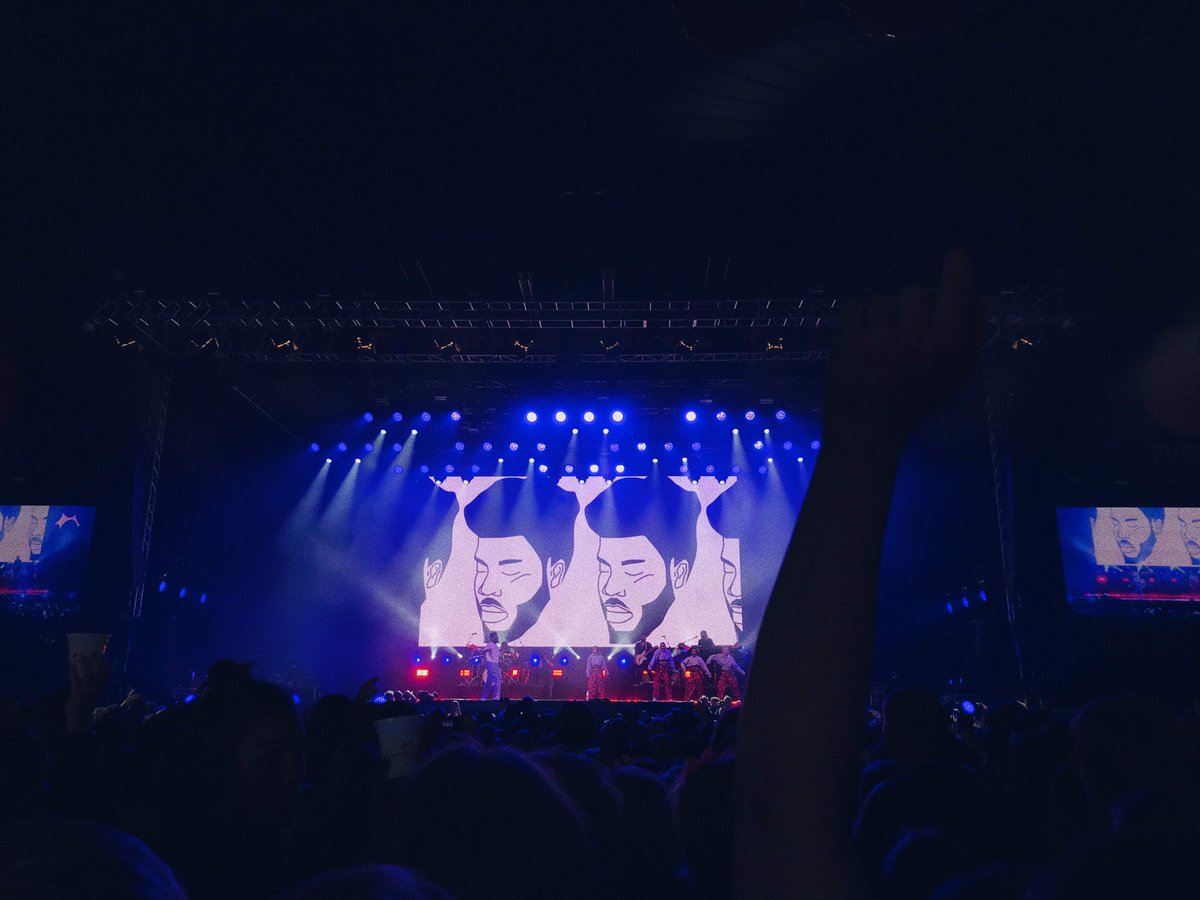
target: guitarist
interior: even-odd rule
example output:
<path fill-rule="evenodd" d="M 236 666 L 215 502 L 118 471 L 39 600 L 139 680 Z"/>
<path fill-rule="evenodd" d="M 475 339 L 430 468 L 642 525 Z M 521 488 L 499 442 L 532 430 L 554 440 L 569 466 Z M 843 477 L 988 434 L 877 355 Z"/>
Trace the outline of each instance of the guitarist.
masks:
<path fill-rule="evenodd" d="M 637 668 L 637 684 L 644 684 L 644 668 L 650 656 L 654 649 L 651 643 L 648 639 L 648 634 L 643 634 L 635 644 L 634 649 L 635 657 L 634 661 Z"/>

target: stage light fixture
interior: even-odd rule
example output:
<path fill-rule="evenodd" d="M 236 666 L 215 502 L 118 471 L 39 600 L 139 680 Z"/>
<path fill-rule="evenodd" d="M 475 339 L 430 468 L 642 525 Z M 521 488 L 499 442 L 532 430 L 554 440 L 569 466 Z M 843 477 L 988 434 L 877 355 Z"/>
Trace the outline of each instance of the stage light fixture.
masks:
<path fill-rule="evenodd" d="M 469 679 L 473 674 L 471 668 L 459 668 L 459 678 Z"/>
<path fill-rule="evenodd" d="M 540 464 L 538 467 L 539 472 L 544 473 L 548 472 L 548 466 L 545 464 Z"/>
<path fill-rule="evenodd" d="M 553 678 L 562 678 L 564 675 L 564 670 L 561 668 L 554 668 L 551 673 Z"/>
<path fill-rule="evenodd" d="M 539 655 L 535 654 L 530 657 L 530 666 L 536 667 L 540 665 L 541 659 Z"/>
<path fill-rule="evenodd" d="M 820 440 L 813 440 L 810 445 L 810 448 L 814 450 L 819 450 L 821 446 Z"/>
<path fill-rule="evenodd" d="M 758 468 L 759 474 L 766 474 L 767 470 L 767 468 L 764 464 Z"/>
<path fill-rule="evenodd" d="M 537 413 L 533 411 L 527 412 L 525 417 L 527 422 L 532 423 L 537 422 L 538 418 Z"/>
<path fill-rule="evenodd" d="M 752 410 L 748 410 L 745 414 L 746 421 L 753 421 L 756 417 L 756 413 Z"/>
<path fill-rule="evenodd" d="M 482 446 L 482 449 L 486 452 L 490 452 L 493 448 L 493 444 L 489 441 L 485 441 Z"/>
<path fill-rule="evenodd" d="M 614 453 L 619 451 L 619 444 L 613 443 L 609 445 L 609 450 Z"/>
<path fill-rule="evenodd" d="M 708 474 L 713 474 L 715 471 L 715 465 L 710 464 L 705 467 L 705 472 Z"/>
<path fill-rule="evenodd" d="M 798 463 L 802 463 L 804 462 L 804 458 L 802 457 L 798 457 L 797 460 Z"/>
<path fill-rule="evenodd" d="M 790 441 L 785 441 L 783 445 L 783 450 L 791 450 L 793 447 L 793 443 Z"/>
<path fill-rule="evenodd" d="M 207 600 L 207 594 L 203 592 L 200 596 L 199 601 L 200 604 L 205 604 Z"/>
<path fill-rule="evenodd" d="M 501 464 L 504 462 L 504 458 L 498 458 L 497 462 Z"/>
<path fill-rule="evenodd" d="M 984 603 L 988 602 L 988 598 L 985 590 L 981 588 L 978 594 L 979 600 Z"/>
<path fill-rule="evenodd" d="M 418 430 L 414 428 L 410 430 L 410 434 L 411 436 L 415 436 L 418 434 Z"/>
<path fill-rule="evenodd" d="M 945 606 L 947 614 L 952 614 L 954 610 L 954 606 L 953 606 L 952 602 L 946 602 Z"/>
<path fill-rule="evenodd" d="M 452 661 L 452 656 L 448 654 L 442 656 L 441 661 L 443 665 L 449 665 Z"/>
<path fill-rule="evenodd" d="M 608 435 L 610 430 L 606 427 L 602 429 L 602 434 L 604 435 Z"/>
<path fill-rule="evenodd" d="M 595 413 L 591 411 L 585 411 L 583 415 L 583 420 L 587 423 L 592 423 L 595 419 Z"/>
<path fill-rule="evenodd" d="M 536 447 L 539 452 L 544 452 L 546 449 L 546 444 L 542 442 L 538 442 Z"/>
<path fill-rule="evenodd" d="M 621 410 L 614 410 L 611 415 L 612 421 L 615 423 L 622 423 L 625 417 L 624 414 Z"/>
<path fill-rule="evenodd" d="M 320 448 L 318 443 L 314 442 L 310 444 L 310 450 L 313 452 L 318 452 Z"/>
<path fill-rule="evenodd" d="M 450 418 L 453 422 L 457 422 L 461 421 L 462 417 L 462 413 L 456 410 L 450 413 Z"/>
<path fill-rule="evenodd" d="M 963 713 L 973 716 L 976 711 L 976 706 L 971 700 L 962 700 L 959 705 Z"/>
<path fill-rule="evenodd" d="M 669 452 L 673 450 L 674 446 L 673 442 L 665 442 L 663 446 L 664 450 Z"/>
<path fill-rule="evenodd" d="M 599 466 L 596 464 L 591 464 L 589 467 L 589 472 L 592 474 L 597 474 L 599 471 Z"/>
<path fill-rule="evenodd" d="M 693 442 L 691 446 L 693 451 L 699 451 L 701 448 L 701 442 Z"/>
<path fill-rule="evenodd" d="M 732 434 L 736 436 L 737 435 L 739 435 L 739 429 L 737 428 L 733 428 L 732 430 Z"/>
<path fill-rule="evenodd" d="M 429 469 L 428 465 L 422 465 L 419 470 L 421 474 L 429 474 Z"/>
<path fill-rule="evenodd" d="M 428 668 L 417 668 L 415 671 L 415 677 L 419 679 L 424 679 L 429 677 L 430 672 Z"/>
<path fill-rule="evenodd" d="M 431 413 L 427 412 L 421 412 L 420 417 L 422 421 L 427 422 L 431 421 L 432 417 Z"/>
<path fill-rule="evenodd" d="M 574 471 L 574 466 L 570 464 L 564 465 L 564 472 L 567 474 L 572 474 Z"/>
<path fill-rule="evenodd" d="M 363 421 L 368 423 L 372 422 L 374 418 L 372 413 L 368 412 L 363 414 Z"/>
<path fill-rule="evenodd" d="M 768 457 L 767 459 L 767 463 L 770 464 L 774 463 L 773 462 L 773 458 L 772 457 Z"/>
<path fill-rule="evenodd" d="M 697 413 L 693 410 L 688 410 L 685 414 L 685 420 L 690 423 L 691 422 L 695 422 L 697 418 Z"/>
<path fill-rule="evenodd" d="M 970 607 L 970 599 L 965 595 L 961 597 L 961 606 L 965 609 Z"/>
<path fill-rule="evenodd" d="M 398 464 L 393 467 L 393 472 L 396 474 L 402 474 L 404 470 L 403 465 Z"/>
<path fill-rule="evenodd" d="M 577 435 L 579 432 L 578 428 L 574 428 L 573 427 L 572 432 L 573 435 Z"/>
<path fill-rule="evenodd" d="M 685 464 L 679 467 L 680 474 L 687 474 L 688 470 L 688 466 Z"/>
<path fill-rule="evenodd" d="M 623 668 L 628 666 L 630 659 L 627 655 L 622 654 L 618 659 L 618 665 Z"/>
<path fill-rule="evenodd" d="M 480 466 L 477 464 L 473 464 L 470 468 L 471 474 L 478 474 L 480 470 Z"/>
<path fill-rule="evenodd" d="M 325 461 L 326 464 L 330 464 L 332 462 L 331 458 L 329 458 L 327 457 Z"/>
<path fill-rule="evenodd" d="M 556 422 L 561 424 L 565 422 L 567 417 L 565 411 L 557 411 L 554 416 Z"/>
<path fill-rule="evenodd" d="M 756 440 L 753 445 L 754 449 L 759 450 L 763 449 L 764 445 L 762 440 Z"/>
<path fill-rule="evenodd" d="M 454 446 L 455 450 L 460 452 L 465 449 L 465 444 L 462 441 L 456 442 Z"/>
<path fill-rule="evenodd" d="M 770 432 L 769 428 L 764 428 L 762 433 L 766 436 L 770 436 Z"/>
<path fill-rule="evenodd" d="M 182 587 L 180 590 L 178 595 L 179 599 L 186 599 L 187 591 L 186 587 Z"/>
<path fill-rule="evenodd" d="M 731 468 L 731 474 L 738 475 L 743 471 L 742 466 L 734 464 Z"/>
<path fill-rule="evenodd" d="M 354 462 L 355 462 L 356 465 L 361 463 L 361 458 L 355 458 Z"/>
<path fill-rule="evenodd" d="M 345 452 L 348 448 L 346 442 L 338 442 L 337 449 L 341 452 Z"/>
<path fill-rule="evenodd" d="M 644 442 L 638 442 L 636 446 L 639 452 L 644 452 L 647 448 L 647 444 Z"/>
<path fill-rule="evenodd" d="M 161 593 L 165 592 L 167 588 L 167 582 L 164 580 L 159 583 L 158 590 Z"/>
<path fill-rule="evenodd" d="M 392 446 L 393 452 L 399 453 L 402 449 L 402 444 L 399 442 L 394 442 Z"/>
<path fill-rule="evenodd" d="M 418 665 L 423 662 L 423 657 L 419 654 L 413 656 L 413 664 Z"/>
<path fill-rule="evenodd" d="M 717 421 L 724 422 L 727 418 L 727 414 L 724 410 L 716 412 L 716 417 Z"/>
<path fill-rule="evenodd" d="M 615 467 L 615 471 L 619 474 L 623 474 L 625 470 L 625 466 L 623 464 L 619 464 Z"/>
<path fill-rule="evenodd" d="M 783 421 L 786 417 L 786 412 L 781 409 L 776 411 L 775 416 L 776 421 Z"/>
<path fill-rule="evenodd" d="M 566 666 L 569 664 L 569 656 L 564 654 L 558 658 L 559 665 Z"/>
<path fill-rule="evenodd" d="M 374 447 L 372 443 L 368 442 L 368 443 L 364 444 L 364 449 L 363 447 L 365 453 L 369 454 L 374 451 Z"/>
<path fill-rule="evenodd" d="M 509 447 L 510 451 L 516 451 L 519 449 L 519 445 L 515 442 L 510 442 Z"/>
<path fill-rule="evenodd" d="M 448 464 L 443 468 L 448 475 L 454 472 L 454 467 L 452 464 Z"/>
<path fill-rule="evenodd" d="M 652 464 L 657 465 L 659 461 L 658 458 L 652 458 Z"/>
<path fill-rule="evenodd" d="M 392 420 L 398 423 L 403 420 L 403 415 L 399 412 L 395 412 L 392 416 Z"/>

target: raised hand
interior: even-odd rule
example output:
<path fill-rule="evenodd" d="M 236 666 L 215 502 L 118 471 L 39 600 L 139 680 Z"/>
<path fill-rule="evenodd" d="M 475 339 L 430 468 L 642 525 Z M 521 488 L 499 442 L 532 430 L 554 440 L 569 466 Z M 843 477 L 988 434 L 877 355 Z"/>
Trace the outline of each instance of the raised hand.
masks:
<path fill-rule="evenodd" d="M 963 253 L 955 252 L 947 255 L 938 292 L 910 289 L 899 297 L 883 297 L 868 303 L 849 303 L 840 314 L 837 344 L 831 356 L 825 387 L 825 427 L 836 432 L 842 429 L 902 442 L 916 423 L 963 383 L 976 361 L 986 330 L 986 305 L 974 294 L 970 261 Z"/>

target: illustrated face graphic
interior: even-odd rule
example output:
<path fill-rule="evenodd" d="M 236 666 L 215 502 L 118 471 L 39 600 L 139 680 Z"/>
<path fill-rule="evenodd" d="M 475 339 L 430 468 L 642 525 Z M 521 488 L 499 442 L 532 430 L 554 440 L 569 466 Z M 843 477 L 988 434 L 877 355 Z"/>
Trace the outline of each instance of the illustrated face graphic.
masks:
<path fill-rule="evenodd" d="M 740 551 L 740 540 L 736 538 L 724 538 L 722 544 L 721 559 L 723 570 L 722 582 L 723 586 L 723 596 L 736 629 L 740 632 L 743 627 L 742 593 Z"/>
<path fill-rule="evenodd" d="M 606 621 L 617 630 L 626 630 L 640 620 L 644 607 L 658 599 L 667 585 L 667 563 L 646 536 L 635 536 L 622 538 L 601 538 L 598 556 L 599 568 L 598 589 Z"/>
<path fill-rule="evenodd" d="M 1179 509 L 1178 516 L 1181 527 L 1181 533 L 1185 546 L 1193 564 L 1200 565 L 1200 509 Z"/>
<path fill-rule="evenodd" d="M 1113 508 L 1110 513 L 1110 521 L 1114 536 L 1127 563 L 1141 562 L 1148 556 L 1154 544 L 1157 529 L 1139 508 Z"/>
<path fill-rule="evenodd" d="M 32 512 L 29 536 L 29 548 L 32 557 L 40 556 L 42 549 L 48 513 L 45 509 L 38 508 Z"/>
<path fill-rule="evenodd" d="M 543 565 L 527 539 L 523 535 L 498 538 L 479 538 L 475 556 L 476 568 L 474 583 L 474 593 L 481 620 L 486 627 L 503 629 L 510 626 L 515 619 L 518 607 L 532 599 L 542 587 L 544 574 Z"/>

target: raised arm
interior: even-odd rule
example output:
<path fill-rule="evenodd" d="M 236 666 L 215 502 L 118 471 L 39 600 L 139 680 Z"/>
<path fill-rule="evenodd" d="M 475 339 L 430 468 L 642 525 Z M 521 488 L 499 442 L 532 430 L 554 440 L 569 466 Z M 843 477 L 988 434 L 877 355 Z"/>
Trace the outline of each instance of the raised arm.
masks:
<path fill-rule="evenodd" d="M 851 851 L 850 832 L 854 814 L 862 719 L 869 692 L 877 584 L 885 523 L 902 448 L 913 426 L 966 379 L 979 352 L 986 320 L 983 306 L 973 294 L 969 261 L 955 253 L 946 260 L 938 293 L 914 292 L 844 309 L 826 379 L 823 448 L 762 623 L 738 734 L 736 843 L 739 897 L 856 897 L 868 893 Z"/>

